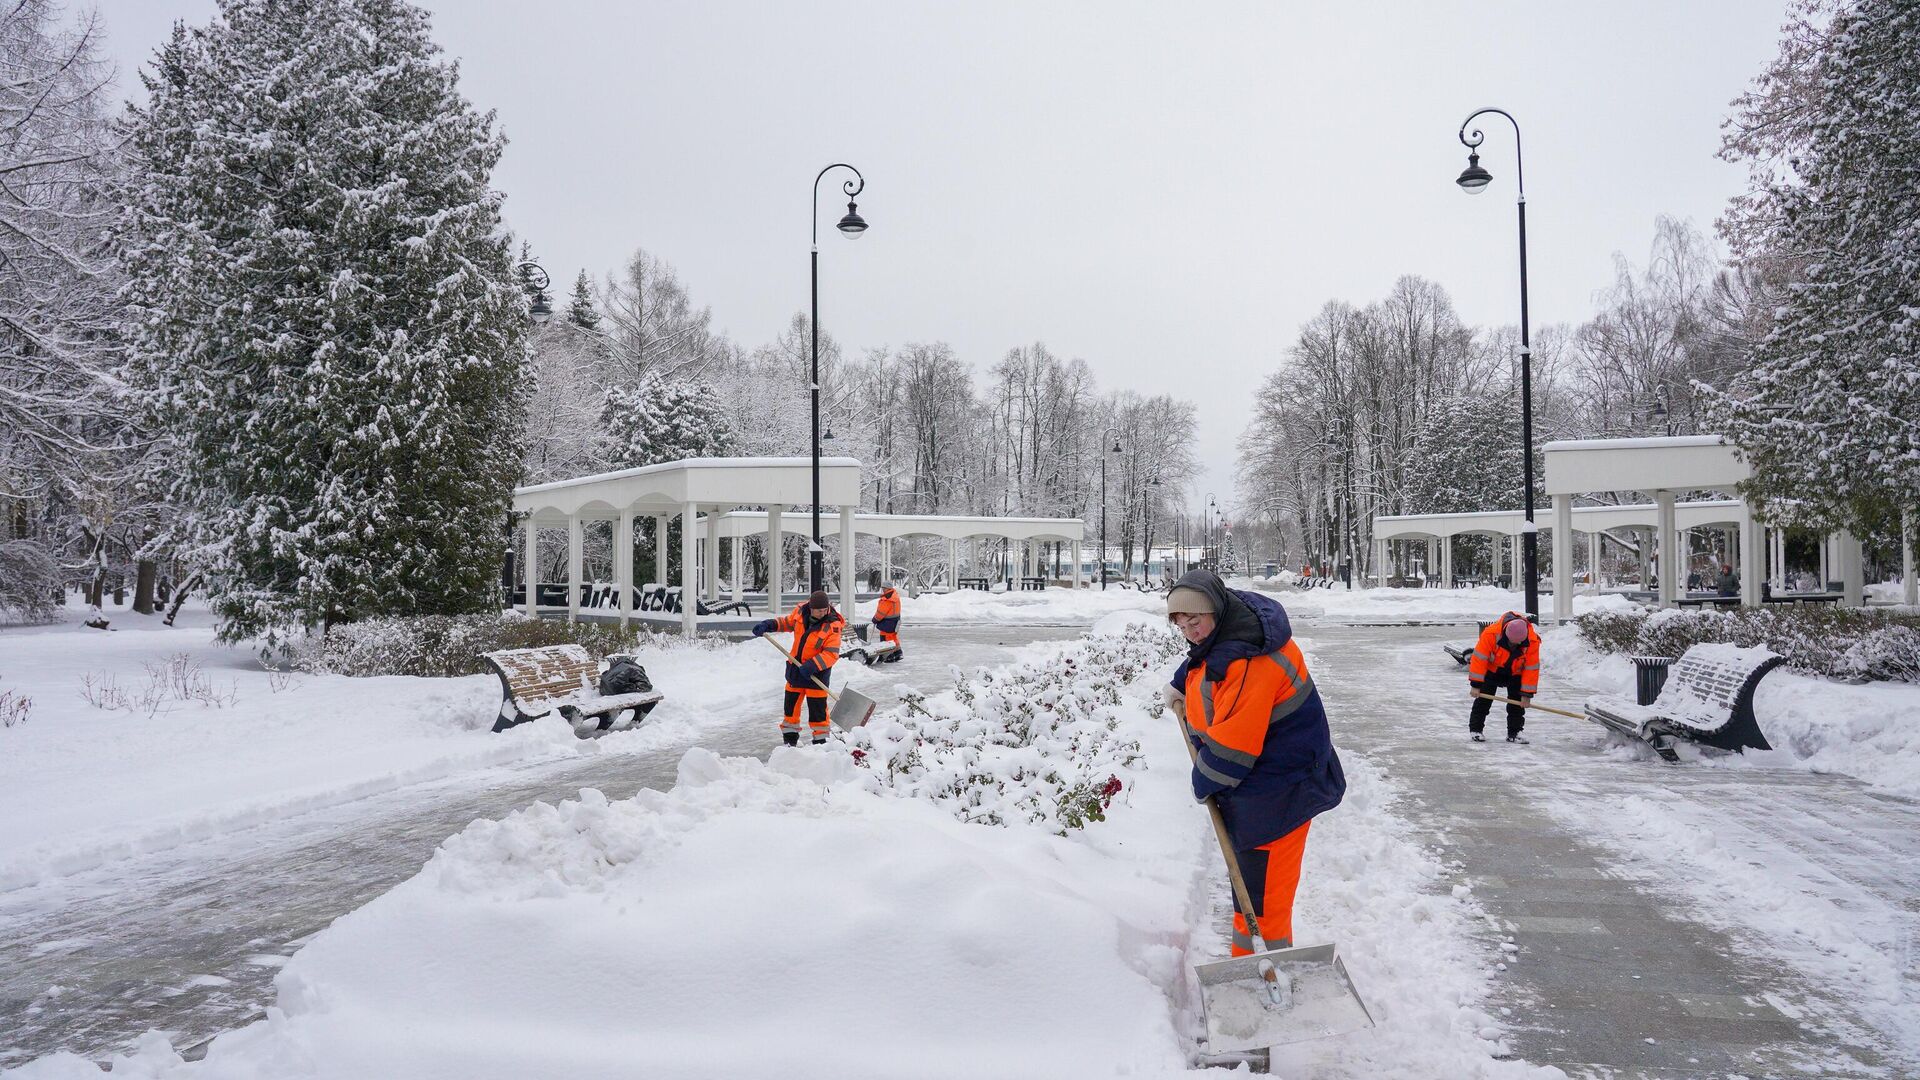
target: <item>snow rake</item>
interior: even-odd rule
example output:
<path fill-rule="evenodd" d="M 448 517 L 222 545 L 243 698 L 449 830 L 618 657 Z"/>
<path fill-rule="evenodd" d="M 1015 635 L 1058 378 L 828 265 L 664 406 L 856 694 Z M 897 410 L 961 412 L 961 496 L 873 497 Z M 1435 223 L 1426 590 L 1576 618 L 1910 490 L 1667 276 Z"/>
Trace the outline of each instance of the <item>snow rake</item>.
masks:
<path fill-rule="evenodd" d="M 1335 944 L 1268 949 L 1259 929 L 1250 898 L 1221 813 L 1213 796 L 1204 800 L 1230 876 L 1235 900 L 1250 930 L 1252 954 L 1194 966 L 1201 993 L 1208 1056 L 1224 1055 L 1333 1036 L 1373 1026 L 1374 1020 L 1346 970 Z M 1187 734 L 1185 718 L 1171 709 L 1180 723 L 1182 739 L 1197 762 L 1197 752 Z"/>
<path fill-rule="evenodd" d="M 809 676 L 810 680 L 826 694 L 832 704 L 829 717 L 834 725 L 845 730 L 865 725 L 876 709 L 876 704 L 870 698 L 848 687 L 836 694 L 817 678 Z M 762 640 L 766 640 L 796 667 L 801 667 L 800 663 L 791 652 L 771 637 L 762 635 Z"/>
<path fill-rule="evenodd" d="M 1584 714 L 1499 696 L 1476 691 L 1473 696 L 1477 698 L 1484 698 L 1490 701 L 1530 709 L 1534 709 L 1566 717 L 1583 720 L 1588 719 Z"/>

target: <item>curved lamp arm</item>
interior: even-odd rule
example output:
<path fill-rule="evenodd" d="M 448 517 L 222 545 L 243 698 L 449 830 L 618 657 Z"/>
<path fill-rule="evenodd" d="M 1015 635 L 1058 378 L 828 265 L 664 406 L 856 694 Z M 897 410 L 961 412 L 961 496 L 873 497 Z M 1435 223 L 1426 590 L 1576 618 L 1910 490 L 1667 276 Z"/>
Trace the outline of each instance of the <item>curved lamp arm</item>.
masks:
<path fill-rule="evenodd" d="M 864 178 L 857 168 L 845 163 L 834 163 L 822 169 L 816 177 L 813 188 L 812 243 L 817 250 L 817 212 L 818 190 L 820 180 L 829 172 L 837 168 L 847 169 L 854 174 L 854 178 L 843 182 L 843 191 L 851 199 L 859 195 L 864 187 Z"/>
<path fill-rule="evenodd" d="M 1524 200 L 1524 170 L 1521 152 L 1521 137 L 1517 120 L 1504 110 L 1496 107 L 1482 107 L 1471 114 L 1464 120 L 1459 133 L 1459 140 L 1473 152 L 1484 140 L 1484 133 L 1477 128 L 1469 132 L 1468 127 L 1480 116 L 1491 113 L 1505 117 L 1514 129 L 1516 141 L 1516 176 L 1519 196 Z"/>

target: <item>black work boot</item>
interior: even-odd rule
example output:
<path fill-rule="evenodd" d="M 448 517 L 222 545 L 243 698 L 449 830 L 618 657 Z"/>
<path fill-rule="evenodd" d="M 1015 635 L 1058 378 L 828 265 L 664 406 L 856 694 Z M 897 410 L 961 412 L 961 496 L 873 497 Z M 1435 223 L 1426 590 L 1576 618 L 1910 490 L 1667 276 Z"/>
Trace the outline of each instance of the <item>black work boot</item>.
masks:
<path fill-rule="evenodd" d="M 782 732 L 783 741 L 785 746 L 795 747 L 799 745 L 799 734 L 796 732 Z"/>
<path fill-rule="evenodd" d="M 823 737 L 816 737 L 811 740 L 812 744 L 817 746 L 826 744 L 828 740 Z"/>
<path fill-rule="evenodd" d="M 1483 732 L 1477 731 L 1470 732 L 1471 741 L 1478 742 L 1482 742 L 1486 741 Z"/>
<path fill-rule="evenodd" d="M 1530 741 L 1518 732 L 1507 734 L 1506 740 L 1510 743 L 1523 744 L 1530 744 Z"/>

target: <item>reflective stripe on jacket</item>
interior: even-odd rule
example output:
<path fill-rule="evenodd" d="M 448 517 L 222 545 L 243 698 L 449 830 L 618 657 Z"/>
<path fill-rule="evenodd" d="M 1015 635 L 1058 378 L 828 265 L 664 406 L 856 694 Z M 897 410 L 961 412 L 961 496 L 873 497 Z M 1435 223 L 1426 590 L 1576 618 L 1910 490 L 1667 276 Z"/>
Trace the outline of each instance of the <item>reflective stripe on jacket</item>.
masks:
<path fill-rule="evenodd" d="M 825 685 L 830 681 L 830 669 L 839 659 L 845 619 L 831 606 L 826 615 L 817 621 L 809 619 L 806 612 L 807 604 L 803 601 L 791 613 L 776 620 L 776 630 L 795 634 L 790 651 L 799 664 L 789 663 L 786 669 L 786 682 L 789 688 L 815 690 L 813 679 Z"/>
<path fill-rule="evenodd" d="M 1531 695 L 1537 691 L 1540 667 L 1540 639 L 1536 628 L 1528 623 L 1528 638 L 1523 647 L 1515 648 L 1505 640 L 1506 626 L 1514 620 L 1525 621 L 1525 616 L 1515 612 L 1507 612 L 1483 629 L 1469 662 L 1469 678 L 1471 682 L 1485 682 L 1497 675 L 1506 674 L 1519 676 L 1522 694 Z"/>
<path fill-rule="evenodd" d="M 896 590 L 889 588 L 882 591 L 877 603 L 873 620 L 874 626 L 884 632 L 891 633 L 896 630 L 901 613 L 901 602 Z"/>

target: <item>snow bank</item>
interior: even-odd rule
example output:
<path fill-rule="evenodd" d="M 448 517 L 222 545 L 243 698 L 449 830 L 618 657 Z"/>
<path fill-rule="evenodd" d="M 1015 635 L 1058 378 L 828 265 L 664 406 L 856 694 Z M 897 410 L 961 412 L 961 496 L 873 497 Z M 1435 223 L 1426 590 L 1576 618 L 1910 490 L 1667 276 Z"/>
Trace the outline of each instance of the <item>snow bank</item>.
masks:
<path fill-rule="evenodd" d="M 923 593 L 918 597 L 902 599 L 903 626 L 909 628 L 916 622 L 952 624 L 1090 624 L 1101 617 L 1119 611 L 1165 612 L 1163 595 L 1110 586 L 1107 590 L 1050 588 L 1045 590 L 989 593 L 970 589 L 946 593 Z M 874 603 L 859 604 L 859 621 L 871 619 Z"/>
<path fill-rule="evenodd" d="M 261 669 L 251 651 L 217 645 L 207 613 L 189 610 L 172 630 L 133 615 L 113 618 L 126 631 L 99 631 L 71 625 L 0 630 L 0 690 L 23 692 L 33 700 L 30 717 L 0 733 L 0 891 L 402 787 L 504 765 L 690 741 L 707 714 L 776 680 L 779 658 L 767 649 L 692 650 L 674 644 L 645 652 L 641 660 L 668 697 L 643 728 L 583 743 L 561 724 L 534 723 L 492 735 L 501 689 L 492 675 L 454 679 L 372 678 L 276 673 Z M 112 687 L 130 706 L 99 708 L 88 699 L 113 705 Z M 151 712 L 140 700 L 159 684 Z M 197 696 L 171 689 L 188 684 L 201 688 Z"/>
<path fill-rule="evenodd" d="M 1776 669 L 1764 678 L 1755 694 L 1755 716 L 1774 750 L 1726 754 L 1704 751 L 1687 743 L 1678 747 L 1685 757 L 1712 768 L 1786 768 L 1849 775 L 1900 794 L 1920 797 L 1920 684 L 1884 682 L 1850 684 Z M 1570 678 L 1631 702 L 1634 698 L 1633 665 L 1625 656 L 1600 653 L 1582 641 L 1573 627 L 1555 627 L 1543 634 L 1543 662 L 1550 670 L 1566 671 Z M 1626 741 L 1606 734 L 1596 725 L 1596 737 Z"/>
<path fill-rule="evenodd" d="M 1309 620 L 1336 623 L 1464 623 L 1489 620 L 1505 611 L 1523 609 L 1525 597 L 1521 592 L 1491 586 L 1457 589 L 1371 588 L 1348 590 L 1336 586 L 1330 589 L 1281 590 L 1274 593 L 1292 615 Z M 1634 608 L 1633 602 L 1620 594 L 1577 595 L 1574 610 L 1578 613 L 1611 608 Z M 1542 619 L 1551 618 L 1554 608 L 1552 595 L 1541 595 Z"/>

